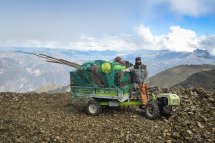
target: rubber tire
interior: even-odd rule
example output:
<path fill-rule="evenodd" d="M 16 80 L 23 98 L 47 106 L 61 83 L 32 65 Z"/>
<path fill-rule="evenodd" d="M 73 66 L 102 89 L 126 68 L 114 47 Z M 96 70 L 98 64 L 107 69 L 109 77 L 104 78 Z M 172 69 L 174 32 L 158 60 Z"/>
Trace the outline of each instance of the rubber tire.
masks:
<path fill-rule="evenodd" d="M 165 111 L 163 108 L 165 107 L 162 107 L 161 115 L 168 118 L 172 115 L 172 109 L 168 110 L 170 111 Z"/>
<path fill-rule="evenodd" d="M 145 107 L 145 115 L 148 119 L 152 119 L 152 120 L 156 119 L 160 117 L 160 112 L 158 104 L 152 101 L 149 101 Z M 149 108 L 152 108 L 153 112 L 154 113 L 150 114 L 148 112 Z"/>
<path fill-rule="evenodd" d="M 95 100 L 91 100 L 87 103 L 86 108 L 87 115 L 88 114 L 94 116 L 100 115 L 98 114 L 100 113 L 102 109 L 100 103 Z M 94 113 L 91 112 L 89 108 L 90 108 L 91 105 L 95 105 L 95 106 L 97 109 L 98 110 Z"/>

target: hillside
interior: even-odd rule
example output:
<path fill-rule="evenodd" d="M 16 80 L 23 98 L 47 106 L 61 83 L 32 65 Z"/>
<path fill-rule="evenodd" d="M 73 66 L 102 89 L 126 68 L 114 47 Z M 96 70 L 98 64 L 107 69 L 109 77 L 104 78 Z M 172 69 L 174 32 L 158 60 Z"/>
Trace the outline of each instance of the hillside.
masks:
<path fill-rule="evenodd" d="M 157 120 L 150 120 L 145 118 L 141 110 L 134 108 L 114 108 L 106 109 L 98 116 L 90 116 L 85 114 L 81 109 L 76 110 L 77 107 L 81 107 L 78 100 L 72 100 L 69 98 L 69 94 L 47 94 L 43 93 L 39 94 L 31 93 L 0 93 L 0 114 L 5 116 L 0 116 L 0 141 L 4 143 L 13 142 L 18 142 L 22 143 L 26 142 L 30 142 L 34 143 L 39 142 L 50 142 L 57 143 L 61 142 L 65 143 L 82 142 L 87 142 L 91 143 L 102 142 L 106 143 L 113 142 L 138 142 L 136 143 L 150 142 L 154 143 L 161 142 L 166 142 L 170 143 L 177 142 L 215 142 L 215 106 L 215 93 L 202 90 L 203 89 L 175 89 L 173 92 L 178 94 L 181 98 L 181 105 L 170 118 L 165 118 L 163 117 Z"/>
<path fill-rule="evenodd" d="M 215 70 L 210 70 L 208 71 L 204 71 L 198 72 L 193 74 L 184 81 L 175 85 L 174 87 L 184 87 L 189 88 L 187 87 L 192 87 L 196 88 L 201 87 L 208 90 L 214 90 L 215 92 Z"/>
<path fill-rule="evenodd" d="M 182 65 L 178 66 L 171 68 L 159 73 L 156 75 L 150 78 L 150 84 L 153 85 L 165 88 L 169 88 L 184 81 L 188 78 L 195 73 L 197 73 L 203 71 L 208 71 L 214 69 L 215 69 L 215 66 L 213 65 Z M 209 78 L 205 79 L 205 81 L 206 83 L 208 79 L 209 81 Z"/>
<path fill-rule="evenodd" d="M 10 52 L 1 52 L 0 55 L 0 92 L 8 91 L 15 92 L 23 92 L 32 91 L 42 86 L 45 86 L 51 84 L 65 84 L 69 83 L 69 73 L 73 68 L 57 64 L 48 63 L 41 59 L 35 56 L 23 54 L 22 53 Z"/>
<path fill-rule="evenodd" d="M 70 92 L 70 85 L 45 85 L 47 86 L 43 86 L 33 91 L 33 92 L 38 93 L 45 93 L 43 92 L 51 94 L 58 93 L 63 93 Z"/>

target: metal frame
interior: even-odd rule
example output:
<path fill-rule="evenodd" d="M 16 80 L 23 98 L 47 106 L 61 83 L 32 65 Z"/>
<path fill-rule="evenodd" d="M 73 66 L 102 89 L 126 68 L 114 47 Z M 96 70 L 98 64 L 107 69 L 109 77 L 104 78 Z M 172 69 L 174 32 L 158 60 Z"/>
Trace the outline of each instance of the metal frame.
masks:
<path fill-rule="evenodd" d="M 129 94 L 123 94 L 123 91 L 121 89 L 117 88 L 98 88 L 94 87 L 80 86 L 71 86 L 71 95 L 74 96 L 81 97 L 79 96 L 85 97 L 83 96 L 94 98 L 103 99 L 118 100 L 119 102 L 123 102 L 127 100 L 129 100 Z M 100 90 L 105 90 L 109 91 L 107 90 L 113 91 L 115 90 L 117 94 L 116 96 L 111 96 L 113 95 L 107 96 L 96 94 L 96 90 L 98 89 L 98 90 L 102 89 Z M 92 94 L 78 94 L 73 91 L 73 88 L 86 89 L 92 89 Z"/>
<path fill-rule="evenodd" d="M 122 90 L 118 88 L 101 88 L 82 86 L 71 86 L 71 96 L 78 97 L 88 97 L 96 99 L 107 99 L 105 100 L 101 100 L 100 103 L 101 106 L 116 106 L 114 107 L 121 106 L 135 106 L 142 105 L 142 102 L 138 100 L 139 101 L 130 101 L 129 93 L 123 94 L 123 90 Z M 151 96 L 151 100 L 155 100 L 162 97 L 168 98 L 168 105 L 175 106 L 179 105 L 180 103 L 180 98 L 178 95 L 170 93 L 166 93 L 162 94 L 158 94 L 155 98 L 155 95 Z M 111 96 L 107 96 L 96 94 L 96 90 L 98 89 L 99 90 L 113 90 L 117 91 L 117 92 L 116 96 L 110 95 Z M 86 89 L 92 89 L 92 94 L 78 94 L 73 91 L 73 88 Z"/>

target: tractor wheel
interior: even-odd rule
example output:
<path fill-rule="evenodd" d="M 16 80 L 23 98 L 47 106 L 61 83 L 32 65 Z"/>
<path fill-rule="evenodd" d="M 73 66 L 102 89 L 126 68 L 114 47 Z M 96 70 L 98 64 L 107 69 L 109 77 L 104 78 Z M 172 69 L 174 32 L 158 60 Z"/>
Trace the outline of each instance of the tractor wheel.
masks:
<path fill-rule="evenodd" d="M 172 114 L 172 107 L 167 105 L 168 106 L 165 106 L 163 107 L 161 112 L 162 116 L 166 117 L 170 117 Z"/>
<path fill-rule="evenodd" d="M 94 116 L 99 115 L 100 111 L 101 113 L 101 108 L 100 103 L 94 100 L 90 100 L 87 104 L 86 109 L 87 114 L 92 115 Z"/>
<path fill-rule="evenodd" d="M 156 119 L 160 116 L 160 112 L 158 104 L 152 101 L 149 101 L 146 106 L 145 109 L 145 114 L 147 118 L 152 119 Z"/>

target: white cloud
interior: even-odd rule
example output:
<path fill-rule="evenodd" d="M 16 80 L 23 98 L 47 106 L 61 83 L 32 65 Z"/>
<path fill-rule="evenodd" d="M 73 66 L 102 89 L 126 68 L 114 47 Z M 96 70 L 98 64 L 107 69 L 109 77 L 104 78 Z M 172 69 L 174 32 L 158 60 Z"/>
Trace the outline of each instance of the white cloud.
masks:
<path fill-rule="evenodd" d="M 197 48 L 198 48 L 199 44 L 199 40 L 197 37 L 196 33 L 193 31 L 182 28 L 178 26 L 174 26 L 170 27 L 170 31 L 168 34 L 164 35 L 158 35 L 160 36 L 154 35 L 152 34 L 149 28 L 144 26 L 145 25 L 141 25 L 137 28 L 137 32 L 143 39 L 143 47 L 146 49 L 154 49 L 158 50 L 165 49 L 176 51 L 192 51 Z"/>
<path fill-rule="evenodd" d="M 96 50 L 100 51 L 105 50 L 114 50 L 118 51 L 133 50 L 147 49 L 156 50 L 165 50 L 163 49 L 174 51 L 184 51 L 191 52 L 197 48 L 204 49 L 208 50 L 211 54 L 215 55 L 215 36 L 198 36 L 194 31 L 177 26 L 170 26 L 170 30 L 167 34 L 159 35 L 155 35 L 151 32 L 150 28 L 143 25 L 138 26 L 140 27 L 134 28 L 136 33 L 132 35 L 130 34 L 124 34 L 112 36 L 107 35 L 100 38 L 85 36 L 81 36 L 79 40 L 73 41 L 61 42 L 63 41 L 42 41 L 34 40 L 18 42 L 13 41 L 12 43 L 11 41 L 4 43 L 2 46 L 2 41 L 0 46 L 27 47 L 35 47 L 58 48 L 66 48 L 82 50 Z"/>
<path fill-rule="evenodd" d="M 121 35 L 117 36 L 106 36 L 100 39 L 96 39 L 95 37 L 89 37 L 85 36 L 81 38 L 78 42 L 71 42 L 69 47 L 76 48 L 83 50 L 118 50 L 133 50 L 137 49 L 137 45 L 134 41 L 132 36 L 130 35 Z"/>
<path fill-rule="evenodd" d="M 33 40 L 23 40 L 19 41 L 13 40 L 9 40 L 7 41 L 0 41 L 1 45 L 0 43 L 0 47 L 38 47 L 38 48 L 42 47 L 45 48 L 43 47 L 53 48 L 57 48 L 61 46 L 62 46 L 59 42 L 53 41 L 49 41 Z"/>
<path fill-rule="evenodd" d="M 155 39 L 153 38 L 155 38 L 152 34 L 150 29 L 149 28 L 144 26 L 145 25 L 140 25 L 136 30 L 139 35 L 144 39 L 144 42 L 149 43 L 153 43 Z"/>
<path fill-rule="evenodd" d="M 163 49 L 174 51 L 182 51 L 191 52 L 199 48 L 208 50 L 211 54 L 215 55 L 215 36 L 197 36 L 197 34 L 193 31 L 188 29 L 182 28 L 179 26 L 171 26 L 170 29 L 169 33 L 162 35 L 155 35 L 151 32 L 150 28 L 143 25 L 141 25 L 135 29 L 136 33 L 136 35 L 126 35 L 110 36 L 106 36 L 100 39 L 98 39 L 94 37 L 89 37 L 85 36 L 81 38 L 78 42 L 72 42 L 70 43 L 70 47 L 77 49 L 88 50 L 115 50 L 119 51 L 132 50 L 142 49 L 161 50 L 165 50 Z"/>
<path fill-rule="evenodd" d="M 177 13 L 184 15 L 193 16 L 197 17 L 198 16 L 206 15 L 207 14 L 214 13 L 215 9 L 215 1 L 213 0 L 168 0 L 170 5 L 170 9 L 176 12 Z"/>
<path fill-rule="evenodd" d="M 148 14 L 146 15 L 159 15 L 159 14 L 164 12 L 178 14 L 184 16 L 188 16 L 197 17 L 215 13 L 215 1 L 213 0 L 144 0 L 142 6 L 145 11 L 143 12 L 146 13 Z M 160 12 L 160 13 L 157 12 L 161 11 Z"/>
<path fill-rule="evenodd" d="M 215 36 L 201 36 L 200 39 L 201 43 L 200 41 L 200 48 L 208 50 L 210 54 L 211 53 L 213 55 L 215 55 Z"/>

